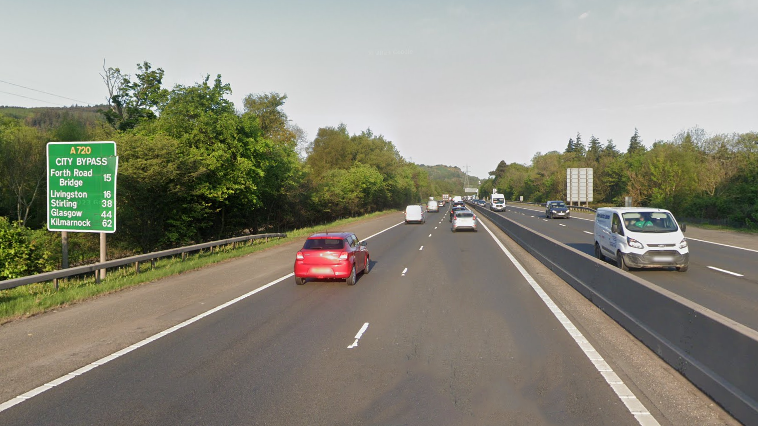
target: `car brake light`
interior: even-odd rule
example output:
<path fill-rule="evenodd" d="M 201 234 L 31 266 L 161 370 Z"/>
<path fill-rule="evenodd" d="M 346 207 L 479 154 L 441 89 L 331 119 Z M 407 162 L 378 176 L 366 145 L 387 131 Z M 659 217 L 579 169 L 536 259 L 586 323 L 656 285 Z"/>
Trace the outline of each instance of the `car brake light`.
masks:
<path fill-rule="evenodd" d="M 299 260 L 304 260 L 304 257 L 302 252 L 298 252 L 296 255 L 296 259 Z"/>
<path fill-rule="evenodd" d="M 348 253 L 346 252 L 342 252 L 339 257 L 340 260 L 347 260 L 348 258 Z"/>

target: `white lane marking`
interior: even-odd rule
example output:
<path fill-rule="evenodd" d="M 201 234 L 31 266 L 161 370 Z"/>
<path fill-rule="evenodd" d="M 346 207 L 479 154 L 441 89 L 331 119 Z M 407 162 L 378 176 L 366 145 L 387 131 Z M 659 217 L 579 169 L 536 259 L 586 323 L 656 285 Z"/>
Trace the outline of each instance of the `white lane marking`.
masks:
<path fill-rule="evenodd" d="M 708 268 L 724 273 L 729 274 L 735 276 L 742 277 L 745 275 L 734 272 L 711 266 L 708 266 Z"/>
<path fill-rule="evenodd" d="M 0 404 L 0 413 L 18 404 L 42 393 L 54 387 L 64 383 L 95 368 L 105 364 L 119 357 L 135 350 L 202 319 L 283 281 L 294 276 L 294 272 L 288 274 L 260 287 L 187 320 L 183 322 L 109 355 L 56 379 Z M 402 221 L 395 225 L 391 226 L 368 237 L 363 239 L 366 240 L 406 222 Z M 405 275 L 406 268 L 403 273 Z"/>
<path fill-rule="evenodd" d="M 421 250 L 419 251 L 423 250 L 423 247 L 425 246 L 422 245 L 419 250 Z"/>
<path fill-rule="evenodd" d="M 369 325 L 369 323 L 364 323 L 364 324 L 356 335 L 355 337 L 355 341 L 349 346 L 346 348 L 350 349 L 354 348 L 358 346 L 358 341 L 359 341 L 363 334 L 367 329 Z"/>
<path fill-rule="evenodd" d="M 402 276 L 406 276 L 405 275 L 408 269 L 406 266 L 402 272 Z"/>
<path fill-rule="evenodd" d="M 535 216 L 534 215 L 530 215 L 530 217 L 534 218 Z"/>
<path fill-rule="evenodd" d="M 220 305 L 161 332 L 91 363 L 44 385 L 40 386 L 14 398 L 0 405 L 0 412 L 4 411 L 47 390 L 66 382 L 97 367 L 101 366 L 115 359 L 161 338 L 200 320 L 212 314 L 221 310 L 293 276 L 295 273 L 290 273 L 267 284 L 251 291 L 230 301 Z"/>
<path fill-rule="evenodd" d="M 548 222 L 548 220 L 546 219 L 541 219 L 544 221 Z"/>
<path fill-rule="evenodd" d="M 438 229 L 438 227 L 436 225 L 434 229 Z"/>
<path fill-rule="evenodd" d="M 758 253 L 758 250 L 750 249 L 736 246 L 719 243 L 703 240 L 687 237 L 686 238 L 687 240 L 691 240 L 712 244 L 727 247 L 737 249 L 754 252 Z"/>
<path fill-rule="evenodd" d="M 406 222 L 404 221 L 402 221 L 381 231 L 378 232 L 368 237 L 363 238 L 363 240 L 365 240 L 369 239 L 386 231 L 402 224 Z"/>
<path fill-rule="evenodd" d="M 586 231 L 582 231 L 587 234 L 594 235 L 593 232 Z"/>
<path fill-rule="evenodd" d="M 523 276 L 582 350 L 624 404 L 640 425 L 660 425 L 634 394 L 623 382 L 591 344 L 552 300 L 549 296 L 509 251 L 505 247 L 494 234 L 480 219 L 480 223 Z"/>
<path fill-rule="evenodd" d="M 430 233 L 429 236 L 430 237 L 433 235 Z"/>
<path fill-rule="evenodd" d="M 559 226 L 564 226 L 564 227 L 567 225 L 563 224 L 559 224 Z"/>

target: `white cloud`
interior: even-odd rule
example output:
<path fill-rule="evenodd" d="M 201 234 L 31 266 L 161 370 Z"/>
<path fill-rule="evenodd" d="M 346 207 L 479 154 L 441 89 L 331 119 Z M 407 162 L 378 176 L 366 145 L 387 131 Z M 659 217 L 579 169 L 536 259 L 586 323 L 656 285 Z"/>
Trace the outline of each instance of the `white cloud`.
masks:
<path fill-rule="evenodd" d="M 587 18 L 589 14 L 589 12 L 586 12 L 582 13 L 579 17 L 580 20 L 583 19 Z"/>

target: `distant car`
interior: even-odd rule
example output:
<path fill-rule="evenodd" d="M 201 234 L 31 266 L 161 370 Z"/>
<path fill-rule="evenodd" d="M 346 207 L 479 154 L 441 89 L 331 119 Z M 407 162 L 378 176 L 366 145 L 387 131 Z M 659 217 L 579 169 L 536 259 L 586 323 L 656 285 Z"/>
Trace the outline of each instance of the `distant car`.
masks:
<path fill-rule="evenodd" d="M 405 212 L 405 224 L 412 223 L 425 223 L 425 218 L 424 209 L 419 205 L 407 205 Z"/>
<path fill-rule="evenodd" d="M 439 200 L 441 201 L 438 201 L 438 207 L 444 207 L 445 203 L 443 200 Z"/>
<path fill-rule="evenodd" d="M 546 204 L 546 217 L 553 219 L 557 217 L 570 218 L 570 211 L 563 201 L 548 201 Z"/>
<path fill-rule="evenodd" d="M 465 210 L 467 210 L 465 206 L 462 206 L 458 205 L 460 206 L 455 206 L 451 207 L 449 217 L 449 221 L 452 222 L 455 212 Z"/>
<path fill-rule="evenodd" d="M 430 212 L 439 212 L 439 206 L 436 200 L 429 200 L 427 203 L 427 211 Z"/>
<path fill-rule="evenodd" d="M 317 279 L 345 279 L 347 284 L 351 286 L 356 283 L 358 273 L 368 274 L 370 270 L 370 257 L 366 242 L 360 242 L 353 232 L 330 232 L 313 234 L 307 238 L 301 250 L 297 252 L 294 267 L 295 283 L 302 286 L 308 278 Z"/>
<path fill-rule="evenodd" d="M 462 210 L 455 212 L 451 221 L 451 228 L 452 232 L 456 232 L 462 229 L 470 229 L 474 231 L 477 231 L 476 215 L 469 210 Z"/>

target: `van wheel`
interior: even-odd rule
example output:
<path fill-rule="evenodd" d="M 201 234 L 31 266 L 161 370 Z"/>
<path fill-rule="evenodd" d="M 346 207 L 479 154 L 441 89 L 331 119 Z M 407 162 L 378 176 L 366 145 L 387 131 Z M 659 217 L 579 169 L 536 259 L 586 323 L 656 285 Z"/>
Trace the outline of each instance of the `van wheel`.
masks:
<path fill-rule="evenodd" d="M 595 245 L 594 252 L 596 258 L 602 261 L 606 260 L 605 259 L 605 257 L 602 253 L 602 251 L 598 243 L 596 241 Z"/>
<path fill-rule="evenodd" d="M 356 281 L 356 273 L 355 266 L 353 266 L 351 272 L 350 276 L 346 279 L 346 282 L 348 286 L 352 286 L 355 285 Z"/>
<path fill-rule="evenodd" d="M 620 269 L 625 271 L 629 271 L 629 267 L 627 265 L 624 260 L 623 254 L 619 251 L 618 253 L 617 251 L 617 257 L 616 261 L 617 265 Z"/>
<path fill-rule="evenodd" d="M 676 270 L 679 272 L 686 272 L 688 269 L 688 265 L 683 265 L 685 266 L 677 267 L 676 266 Z"/>

